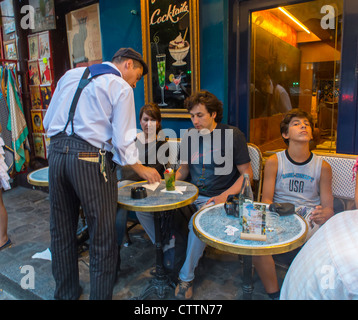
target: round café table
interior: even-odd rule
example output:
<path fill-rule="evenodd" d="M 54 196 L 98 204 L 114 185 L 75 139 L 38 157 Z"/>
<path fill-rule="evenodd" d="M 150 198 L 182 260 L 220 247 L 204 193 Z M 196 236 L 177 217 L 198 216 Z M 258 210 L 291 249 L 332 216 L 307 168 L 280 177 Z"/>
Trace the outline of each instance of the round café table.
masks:
<path fill-rule="evenodd" d="M 155 235 L 156 261 L 155 275 L 150 284 L 138 299 L 142 300 L 149 296 L 152 293 L 156 293 L 160 299 L 164 298 L 166 289 L 167 291 L 173 286 L 169 278 L 164 269 L 163 262 L 162 240 L 162 236 L 160 228 L 160 220 L 162 214 L 175 214 L 175 210 L 193 203 L 198 198 L 198 188 L 192 184 L 184 181 L 176 181 L 175 183 L 176 187 L 184 187 L 186 191 L 182 191 L 182 194 L 173 192 L 162 192 L 165 188 L 165 181 L 161 179 L 161 182 L 155 190 L 146 189 L 147 193 L 147 197 L 140 199 L 133 199 L 131 196 L 131 189 L 135 187 L 141 187 L 149 184 L 145 181 L 132 183 L 119 188 L 118 193 L 118 204 L 124 208 L 131 211 L 135 211 L 150 212 L 154 214 Z"/>
<path fill-rule="evenodd" d="M 240 238 L 242 228 L 237 217 L 226 215 L 223 203 L 197 211 L 193 219 L 194 232 L 205 243 L 213 247 L 226 252 L 243 255 L 243 298 L 248 300 L 252 298 L 253 287 L 252 282 L 252 256 L 271 255 L 285 253 L 293 250 L 299 247 L 305 243 L 307 233 L 308 229 L 306 221 L 296 214 L 292 214 L 285 216 L 280 216 L 276 228 L 277 231 L 267 232 L 267 241 L 261 241 L 244 240 Z M 228 225 L 238 229 L 233 235 L 229 235 L 226 231 Z"/>
<path fill-rule="evenodd" d="M 48 174 L 48 167 L 44 167 L 44 168 L 39 169 L 29 173 L 27 177 L 28 183 L 35 186 L 48 187 L 49 184 L 48 179 L 49 181 Z"/>

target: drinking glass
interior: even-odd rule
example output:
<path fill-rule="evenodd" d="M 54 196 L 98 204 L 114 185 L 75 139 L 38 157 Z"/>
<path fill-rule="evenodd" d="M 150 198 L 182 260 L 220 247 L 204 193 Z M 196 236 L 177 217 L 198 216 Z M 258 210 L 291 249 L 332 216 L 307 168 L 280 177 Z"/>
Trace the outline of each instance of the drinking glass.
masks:
<path fill-rule="evenodd" d="M 162 100 L 161 103 L 158 104 L 158 106 L 167 106 L 167 105 L 164 101 L 164 97 L 165 77 L 166 59 L 166 55 L 164 54 L 157 54 L 156 57 L 158 73 L 158 79 L 159 85 L 161 89 L 161 96 Z"/>
<path fill-rule="evenodd" d="M 167 191 L 174 191 L 175 189 L 175 173 L 173 169 L 171 172 L 164 172 L 164 176 L 165 180 L 166 188 Z"/>
<path fill-rule="evenodd" d="M 181 92 L 181 88 L 180 90 L 179 85 L 181 81 L 181 74 L 180 74 L 176 76 L 175 76 L 173 80 L 173 81 L 176 86 L 176 91 L 173 92 L 175 93 L 179 93 Z"/>

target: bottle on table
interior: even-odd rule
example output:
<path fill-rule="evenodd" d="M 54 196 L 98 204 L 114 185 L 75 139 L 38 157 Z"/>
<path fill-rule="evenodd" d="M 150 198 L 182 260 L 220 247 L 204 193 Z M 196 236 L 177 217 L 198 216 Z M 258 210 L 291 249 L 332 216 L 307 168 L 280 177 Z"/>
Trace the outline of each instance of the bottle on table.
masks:
<path fill-rule="evenodd" d="M 239 194 L 239 217 L 240 223 L 242 226 L 243 216 L 243 204 L 246 203 L 253 203 L 254 201 L 253 192 L 251 186 L 249 175 L 245 173 L 243 182 L 242 187 Z"/>

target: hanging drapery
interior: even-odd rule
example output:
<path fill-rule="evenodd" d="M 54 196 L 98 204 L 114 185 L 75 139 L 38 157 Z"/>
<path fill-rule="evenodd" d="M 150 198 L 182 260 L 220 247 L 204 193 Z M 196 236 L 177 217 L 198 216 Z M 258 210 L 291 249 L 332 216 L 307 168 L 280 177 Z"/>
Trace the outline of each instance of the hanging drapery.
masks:
<path fill-rule="evenodd" d="M 9 109 L 6 102 L 5 69 L 0 65 L 0 85 L 1 83 L 0 92 L 0 123 L 2 127 L 1 136 L 4 140 L 4 144 L 3 149 L 5 153 L 4 158 L 5 156 L 5 162 L 8 167 L 8 171 L 9 175 L 13 170 L 14 166 L 14 151 L 12 147 L 12 138 L 11 131 L 7 129 L 7 127 L 9 116 Z"/>
<path fill-rule="evenodd" d="M 18 87 L 16 81 L 15 75 L 12 69 L 7 69 L 7 104 L 9 109 L 10 115 L 7 125 L 7 129 L 11 131 L 12 139 L 12 145 L 14 152 L 15 164 L 15 168 L 16 172 L 20 172 L 24 163 L 26 159 L 25 155 L 24 144 L 28 135 L 28 130 L 23 110 Z"/>

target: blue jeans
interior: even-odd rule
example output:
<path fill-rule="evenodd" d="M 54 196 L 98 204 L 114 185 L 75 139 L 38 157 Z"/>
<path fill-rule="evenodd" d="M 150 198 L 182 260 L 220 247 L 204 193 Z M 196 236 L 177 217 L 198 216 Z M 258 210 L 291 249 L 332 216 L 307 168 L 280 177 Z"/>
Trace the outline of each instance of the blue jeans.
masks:
<path fill-rule="evenodd" d="M 186 259 L 179 273 L 179 278 L 184 281 L 190 281 L 194 279 L 194 272 L 203 253 L 206 246 L 206 244 L 199 239 L 195 234 L 193 230 L 193 215 L 188 225 L 189 231 L 187 248 L 186 255 Z M 154 221 L 153 214 L 145 212 L 136 212 L 137 216 L 141 224 L 154 244 L 155 241 L 155 236 Z M 199 195 L 198 199 L 194 203 L 198 211 L 202 206 L 204 206 L 209 198 L 210 197 L 201 196 Z"/>

